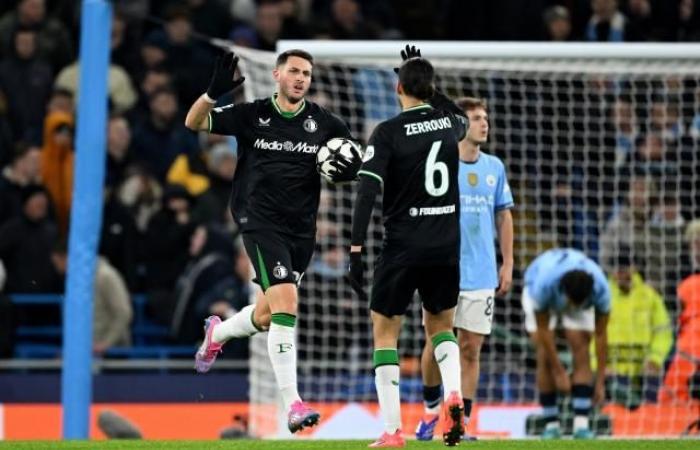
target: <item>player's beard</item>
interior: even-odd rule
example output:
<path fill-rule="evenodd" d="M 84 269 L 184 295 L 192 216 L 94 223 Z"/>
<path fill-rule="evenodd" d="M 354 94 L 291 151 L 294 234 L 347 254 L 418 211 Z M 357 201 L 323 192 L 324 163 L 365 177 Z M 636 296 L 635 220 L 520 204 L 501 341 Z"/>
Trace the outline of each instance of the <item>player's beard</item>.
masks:
<path fill-rule="evenodd" d="M 308 92 L 308 88 L 302 91 L 301 95 L 295 95 L 291 93 L 292 89 L 288 89 L 282 88 L 281 90 L 281 94 L 292 104 L 296 104 L 300 102 L 304 99 L 307 92 Z"/>

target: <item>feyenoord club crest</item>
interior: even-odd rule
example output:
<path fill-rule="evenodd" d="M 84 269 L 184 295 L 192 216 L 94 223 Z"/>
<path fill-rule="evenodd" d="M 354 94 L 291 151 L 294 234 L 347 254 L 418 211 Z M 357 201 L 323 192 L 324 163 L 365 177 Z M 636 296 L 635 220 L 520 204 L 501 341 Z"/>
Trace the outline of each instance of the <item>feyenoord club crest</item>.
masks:
<path fill-rule="evenodd" d="M 310 117 L 303 122 L 303 127 L 306 131 L 310 133 L 314 133 L 318 129 L 318 125 L 316 121 Z"/>
<path fill-rule="evenodd" d="M 468 182 L 471 186 L 476 186 L 478 183 L 478 177 L 476 173 L 468 173 L 468 178 L 467 176 Z"/>
<path fill-rule="evenodd" d="M 288 274 L 288 270 L 278 262 L 278 264 L 274 267 L 273 272 L 273 276 L 278 279 L 282 279 L 286 278 Z"/>

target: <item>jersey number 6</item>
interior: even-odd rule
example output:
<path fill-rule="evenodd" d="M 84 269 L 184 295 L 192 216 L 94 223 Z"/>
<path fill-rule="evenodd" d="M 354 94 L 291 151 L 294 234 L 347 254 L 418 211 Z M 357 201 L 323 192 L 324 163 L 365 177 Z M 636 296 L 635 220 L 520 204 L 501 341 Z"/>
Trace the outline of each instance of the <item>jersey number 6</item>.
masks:
<path fill-rule="evenodd" d="M 444 195 L 447 191 L 449 186 L 448 169 L 447 165 L 443 162 L 437 161 L 437 156 L 441 147 L 442 141 L 435 141 L 432 144 L 425 167 L 425 187 L 428 194 L 436 197 Z M 439 172 L 440 178 L 439 185 L 436 186 L 435 181 L 435 172 Z"/>

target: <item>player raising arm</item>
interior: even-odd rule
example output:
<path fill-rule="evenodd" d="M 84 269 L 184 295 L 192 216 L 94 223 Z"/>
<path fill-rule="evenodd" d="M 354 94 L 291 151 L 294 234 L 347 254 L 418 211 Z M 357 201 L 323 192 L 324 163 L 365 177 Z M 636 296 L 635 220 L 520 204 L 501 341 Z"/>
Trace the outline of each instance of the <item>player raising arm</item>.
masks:
<path fill-rule="evenodd" d="M 214 107 L 216 100 L 243 83 L 243 78 L 236 78 L 237 57 L 230 52 L 217 61 L 209 89 L 190 108 L 185 123 L 187 128 L 225 135 L 235 135 L 238 142 L 238 161 L 233 183 L 231 210 L 234 219 L 241 229 L 244 246 L 255 268 L 256 280 L 264 293 L 254 305 L 249 305 L 223 323 L 217 315 L 205 320 L 205 338 L 195 357 L 195 369 L 200 372 L 208 371 L 227 340 L 251 336 L 257 332 L 268 329 L 268 351 L 282 399 L 288 415 L 288 426 L 291 432 L 316 424 L 321 416 L 302 402 L 297 389 L 297 349 L 295 343 L 295 330 L 298 298 L 297 285 L 308 265 L 314 248 L 315 226 L 320 194 L 320 177 L 316 170 L 316 151 L 328 140 L 335 137 L 352 137 L 345 124 L 328 111 L 305 98 L 311 83 L 314 58 L 304 50 L 289 50 L 279 54 L 272 74 L 277 84 L 277 92 L 254 102 Z"/>
<path fill-rule="evenodd" d="M 491 333 L 496 295 L 504 295 L 510 289 L 513 266 L 513 224 L 510 210 L 514 205 L 504 166 L 499 158 L 482 152 L 480 147 L 488 140 L 489 124 L 486 103 L 480 99 L 467 97 L 455 101 L 469 118 L 469 129 L 467 135 L 459 144 L 459 157 L 460 227 L 461 233 L 460 256 L 460 293 L 455 318 L 461 357 L 461 383 L 465 415 L 465 430 L 468 423 L 478 382 L 480 351 L 485 337 Z M 416 439 L 421 440 L 431 440 L 438 421 L 441 396 L 440 374 L 430 341 L 426 341 L 421 360 L 425 413 L 416 430 Z M 494 244 L 496 230 L 504 263 L 498 271 Z"/>
<path fill-rule="evenodd" d="M 402 318 L 416 290 L 420 293 L 426 313 L 425 319 L 426 331 L 432 341 L 445 387 L 446 430 L 444 434 L 444 442 L 449 446 L 459 444 L 463 432 L 462 421 L 463 411 L 459 377 L 459 350 L 452 328 L 459 287 L 458 251 L 459 247 L 458 190 L 457 186 L 458 154 L 457 144 L 466 132 L 464 121 L 451 114 L 431 107 L 427 102 L 433 95 L 434 68 L 428 61 L 419 57 L 410 57 L 400 66 L 397 92 L 403 111 L 397 116 L 378 125 L 369 141 L 360 175 L 360 185 L 353 213 L 350 276 L 353 287 L 361 297 L 366 298 L 363 288 L 362 248 L 376 195 L 383 190 L 384 244 L 375 271 L 370 303 L 374 342 L 375 381 L 379 403 L 385 426 L 385 433 L 369 447 L 402 447 L 406 444 L 402 435 L 400 413 L 398 339 Z"/>
<path fill-rule="evenodd" d="M 594 437 L 589 425 L 589 414 L 593 403 L 601 403 L 604 399 L 604 389 L 607 354 L 607 325 L 610 308 L 610 291 L 606 276 L 598 265 L 581 252 L 573 249 L 553 249 L 540 254 L 525 271 L 522 304 L 525 315 L 525 325 L 536 346 L 537 382 L 545 424 L 542 438 L 553 439 L 561 436 L 560 430 L 557 391 L 566 394 L 571 393 L 574 416 L 574 438 L 586 439 Z M 573 372 L 571 378 L 559 359 L 554 340 L 554 330 L 559 319 L 573 357 Z M 589 346 L 592 332 L 595 337 L 596 358 L 598 366 L 594 383 L 590 363 Z"/>

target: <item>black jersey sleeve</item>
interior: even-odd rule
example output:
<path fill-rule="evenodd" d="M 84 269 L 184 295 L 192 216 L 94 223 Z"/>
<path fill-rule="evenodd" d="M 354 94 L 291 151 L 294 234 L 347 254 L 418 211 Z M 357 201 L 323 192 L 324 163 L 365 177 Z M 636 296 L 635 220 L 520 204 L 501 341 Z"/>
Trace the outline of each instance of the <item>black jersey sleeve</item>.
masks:
<path fill-rule="evenodd" d="M 364 154 L 362 168 L 358 171 L 358 175 L 375 178 L 379 183 L 383 184 L 392 150 L 391 137 L 388 135 L 385 124 L 380 124 L 374 131 L 370 138 Z"/>
<path fill-rule="evenodd" d="M 455 131 L 455 135 L 459 142 L 461 140 L 465 137 L 469 127 L 468 123 L 468 119 L 464 111 L 463 111 L 448 97 L 440 91 L 436 89 L 433 96 L 429 101 L 430 105 L 434 108 L 448 113 L 454 117 L 454 124 L 453 128 Z"/>
<path fill-rule="evenodd" d="M 355 140 L 350 131 L 345 121 L 339 117 L 334 114 L 329 112 L 328 114 L 329 118 L 329 123 L 330 127 L 329 134 L 333 137 L 340 137 Z"/>
<path fill-rule="evenodd" d="M 227 135 L 237 135 L 246 129 L 246 124 L 247 118 L 251 116 L 250 111 L 252 105 L 248 103 L 235 105 L 231 104 L 214 108 L 209 115 L 209 132 L 214 134 Z"/>
<path fill-rule="evenodd" d="M 351 238 L 351 245 L 363 246 L 366 237 L 367 229 L 371 218 L 371 214 L 375 204 L 376 197 L 381 191 L 381 185 L 379 181 L 371 177 L 362 177 L 360 183 L 353 210 Z"/>

